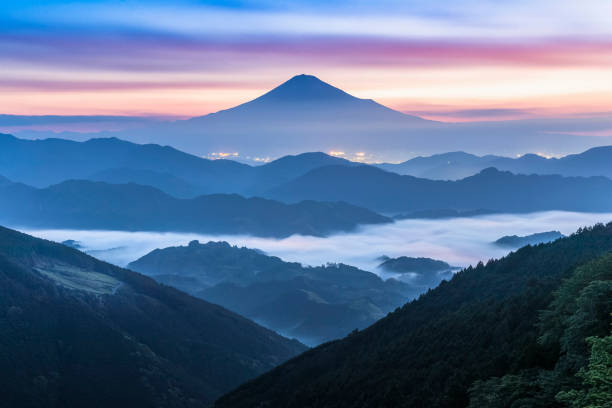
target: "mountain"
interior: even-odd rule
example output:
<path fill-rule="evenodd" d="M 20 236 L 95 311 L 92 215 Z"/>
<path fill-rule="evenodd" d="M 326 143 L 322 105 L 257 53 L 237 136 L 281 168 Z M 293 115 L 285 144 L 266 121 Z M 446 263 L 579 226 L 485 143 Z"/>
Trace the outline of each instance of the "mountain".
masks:
<path fill-rule="evenodd" d="M 446 123 L 427 120 L 391 109 L 369 99 L 357 98 L 311 75 L 297 75 L 257 98 L 232 108 L 189 119 L 152 123 L 142 122 L 141 127 L 128 125 L 115 131 L 107 130 L 96 133 L 96 137 L 115 137 L 140 143 L 153 143 L 171 146 L 198 156 L 205 156 L 221 152 L 238 152 L 241 157 L 279 157 L 297 152 L 341 150 L 354 153 L 361 152 L 395 161 L 418 155 L 439 154 L 441 145 L 448 151 L 465 150 L 482 155 L 494 153 L 500 155 L 513 156 L 527 152 L 541 152 L 557 155 L 567 154 L 604 144 L 612 145 L 612 138 L 589 135 L 608 131 L 612 126 L 612 116 L 602 116 L 587 118 L 557 118 L 488 122 Z M 55 134 L 48 132 L 22 130 L 19 135 L 31 138 L 60 137 L 81 140 L 92 135 L 72 131 Z"/>
<path fill-rule="evenodd" d="M 392 222 L 392 220 L 367 210 L 343 203 L 323 203 L 308 201 L 290 205 L 270 200 L 221 194 L 200 196 L 192 199 L 180 199 L 172 197 L 152 187 L 133 184 L 109 184 L 98 182 L 72 180 L 42 189 L 38 189 L 20 184 L 10 183 L 0 187 L 0 223 L 35 228 L 63 228 L 143 231 L 178 231 L 217 234 L 246 234 L 271 237 L 285 237 L 294 234 L 324 236 L 334 232 L 351 230 L 362 224 L 374 224 Z"/>
<path fill-rule="evenodd" d="M 87 177 L 87 180 L 104 182 L 110 184 L 125 184 L 132 183 L 142 185 L 151 186 L 177 198 L 192 198 L 202 194 L 206 189 L 201 186 L 194 185 L 168 173 L 164 173 L 148 170 L 128 168 L 111 168 L 94 173 Z"/>
<path fill-rule="evenodd" d="M 516 158 L 503 157 L 490 155 L 482 157 L 462 152 L 454 152 L 416 158 L 397 164 L 381 164 L 376 166 L 382 169 L 400 174 L 432 179 L 447 180 L 456 180 L 473 175 L 489 167 L 494 167 L 500 170 L 521 174 L 556 174 L 566 176 L 604 176 L 612 179 L 612 146 L 603 146 L 593 148 L 578 154 L 572 154 L 559 158 L 547 158 L 534 154 L 526 154 Z"/>
<path fill-rule="evenodd" d="M 387 171 L 403 175 L 410 175 L 415 177 L 439 180 L 456 180 L 471 176 L 478 173 L 488 167 L 495 167 L 494 161 L 501 170 L 500 161 L 506 158 L 491 155 L 482 157 L 460 151 L 437 154 L 425 157 L 421 156 L 416 157 L 398 164 L 386 163 L 377 164 L 376 166 Z"/>
<path fill-rule="evenodd" d="M 547 232 L 537 233 L 525 236 L 519 236 L 515 235 L 509 236 L 504 236 L 495 241 L 494 244 L 501 246 L 508 247 L 519 248 L 526 245 L 536 245 L 542 243 L 547 243 L 563 237 L 565 236 L 558 231 L 549 231 Z"/>
<path fill-rule="evenodd" d="M 250 191 L 256 193 L 264 193 L 269 190 L 280 186 L 317 168 L 330 165 L 354 166 L 360 164 L 341 158 L 332 156 L 319 152 L 310 152 L 297 155 L 292 155 L 286 156 L 254 168 L 255 177 L 256 181 Z"/>
<path fill-rule="evenodd" d="M 404 256 L 396 258 L 387 258 L 378 266 L 381 268 L 388 271 L 400 273 L 412 272 L 419 273 L 437 272 L 460 268 L 453 267 L 446 262 L 430 258 L 421 257 L 417 258 Z"/>
<path fill-rule="evenodd" d="M 420 293 L 425 293 L 428 289 L 432 289 L 436 287 L 444 280 L 450 280 L 456 271 L 462 268 L 452 266 L 444 261 L 421 257 L 417 258 L 402 256 L 397 258 L 383 257 L 383 261 L 378 267 L 383 276 L 389 275 L 402 282 L 408 284 Z"/>
<path fill-rule="evenodd" d="M 606 336 L 610 333 L 611 311 L 612 256 L 607 254 L 612 248 L 612 224 L 582 229 L 570 237 L 534 247 L 527 246 L 501 259 L 470 267 L 366 329 L 308 351 L 267 373 L 239 387 L 217 401 L 215 406 L 236 408 L 259 406 L 336 408 L 353 406 L 380 407 L 498 407 L 518 406 L 541 407 L 564 407 L 554 399 L 560 390 L 589 390 L 574 375 L 588 362 L 588 354 L 585 339 L 591 336 Z"/>
<path fill-rule="evenodd" d="M 225 307 L 278 332 L 297 339 L 309 345 L 317 345 L 323 342 L 343 337 L 355 329 L 363 329 L 404 303 L 420 294 L 423 289 L 419 286 L 392 280 L 384 281 L 376 275 L 347 265 L 337 264 L 315 267 L 305 267 L 298 263 L 286 262 L 253 249 L 233 247 L 225 242 L 211 242 L 204 244 L 192 240 L 187 246 L 158 249 L 129 264 L 129 268 L 150 276 L 158 281 L 184 290 L 196 296 Z M 441 276 L 434 285 L 440 282 Z"/>
<path fill-rule="evenodd" d="M 95 406 L 158 406 L 173 407 L 206 406 L 222 393 L 303 351 L 305 347 L 293 340 L 289 340 L 219 306 L 194 298 L 139 274 L 104 263 L 71 248 L 0 227 L 0 375 L 2 405 L 17 407 Z"/>
<path fill-rule="evenodd" d="M 38 187 L 45 187 L 72 179 L 96 179 L 138 182 L 153 180 L 163 174 L 166 180 L 156 182 L 158 188 L 169 182 L 198 187 L 198 194 L 234 192 L 242 187 L 237 184 L 242 179 L 247 185 L 252 167 L 229 160 L 208 160 L 178 151 L 170 147 L 150 144 L 140 145 L 113 138 L 107 139 L 92 139 L 85 142 L 77 142 L 60 139 L 26 140 L 0 134 L 0 173 L 12 180 Z"/>
<path fill-rule="evenodd" d="M 329 120 L 348 119 L 362 122 L 369 121 L 383 122 L 396 119 L 426 123 L 427 121 L 418 117 L 406 115 L 377 103 L 370 99 L 361 99 L 353 96 L 311 75 L 300 74 L 293 77 L 272 90 L 253 100 L 232 108 L 209 115 L 193 118 L 188 121 L 193 122 L 214 119 L 237 119 L 267 123 L 281 120 L 299 121 L 324 122 Z"/>
<path fill-rule="evenodd" d="M 116 139 L 92 139 L 85 142 L 79 142 L 57 139 L 35 140 L 22 140 L 9 135 L 0 135 L 0 173 L 12 180 L 37 187 L 45 187 L 73 179 L 100 181 L 117 184 L 132 183 L 152 186 L 178 198 L 193 198 L 203 194 L 224 193 L 234 193 L 249 196 L 259 196 L 264 195 L 313 170 L 330 165 L 357 167 L 364 165 L 318 152 L 306 153 L 283 157 L 260 166 L 250 166 L 228 160 L 209 160 L 188 154 L 166 146 L 152 145 L 140 145 Z M 583 176 L 606 175 L 612 176 L 612 148 L 596 148 L 580 154 L 557 159 L 547 159 L 534 155 L 526 155 L 518 159 L 489 156 L 481 158 L 460 153 L 451 153 L 429 158 L 413 159 L 415 163 L 422 161 L 428 163 L 434 159 L 434 165 L 450 162 L 448 172 L 455 173 L 455 163 L 462 158 L 471 157 L 478 159 L 478 163 L 469 165 L 467 171 L 460 173 L 468 175 L 479 172 L 485 164 L 496 164 L 499 168 L 509 170 L 515 173 L 559 174 Z M 437 170 L 431 171 L 425 170 L 414 172 L 429 177 L 438 178 Z M 388 168 L 393 171 L 402 172 L 401 168 Z"/>
<path fill-rule="evenodd" d="M 517 175 L 492 168 L 485 169 L 476 175 L 457 181 L 438 181 L 398 175 L 370 166 L 325 166 L 314 170 L 267 193 L 267 197 L 288 202 L 294 202 L 306 199 L 326 201 L 342 201 L 381 212 L 409 212 L 442 209 L 450 209 L 462 211 L 484 208 L 494 212 L 525 212 L 549 210 L 586 211 L 612 211 L 612 180 L 604 177 L 564 177 L 552 175 Z"/>
<path fill-rule="evenodd" d="M 431 126 L 434 122 L 393 110 L 370 99 L 357 98 L 311 75 L 301 75 L 295 76 L 259 97 L 235 107 L 191 119 L 144 127 L 139 130 L 132 129 L 124 132 L 117 132 L 115 136 L 138 142 L 169 144 L 179 149 L 201 155 L 217 152 L 238 152 L 244 156 L 282 156 L 298 151 L 331 151 L 336 146 L 349 146 L 366 151 L 374 132 L 399 135 L 409 129 L 416 130 Z"/>
<path fill-rule="evenodd" d="M 326 165 L 356 165 L 347 160 L 316 152 L 284 157 L 263 165 L 254 167 L 228 160 L 210 160 L 188 154 L 169 147 L 151 144 L 139 145 L 114 138 L 89 140 L 80 142 L 59 139 L 29 140 L 18 139 L 13 136 L 0 134 L 0 173 L 12 180 L 37 187 L 44 187 L 75 179 L 98 181 L 116 184 L 134 183 L 154 187 L 178 198 L 192 198 L 202 194 L 221 193 L 236 193 L 244 195 L 255 195 L 281 185 L 318 167 Z"/>

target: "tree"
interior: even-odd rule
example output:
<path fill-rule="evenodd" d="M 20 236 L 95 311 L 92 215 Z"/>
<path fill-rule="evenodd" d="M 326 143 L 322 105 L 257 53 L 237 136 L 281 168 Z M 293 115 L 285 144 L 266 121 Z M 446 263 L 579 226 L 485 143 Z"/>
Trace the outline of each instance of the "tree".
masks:
<path fill-rule="evenodd" d="M 578 372 L 577 376 L 582 379 L 584 388 L 578 390 L 564 391 L 557 394 L 557 400 L 566 403 L 572 408 L 608 408 L 612 407 L 612 331 L 610 335 L 602 338 L 594 337 L 590 337 L 586 340 L 591 349 L 588 367 L 582 369 Z"/>

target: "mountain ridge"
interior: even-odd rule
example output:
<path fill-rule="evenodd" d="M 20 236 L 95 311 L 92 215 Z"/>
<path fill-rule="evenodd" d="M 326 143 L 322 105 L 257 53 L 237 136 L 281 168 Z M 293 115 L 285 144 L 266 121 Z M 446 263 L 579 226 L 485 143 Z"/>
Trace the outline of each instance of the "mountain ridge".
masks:
<path fill-rule="evenodd" d="M 517 175 L 490 167 L 475 175 L 456 181 L 431 180 L 393 173 L 371 166 L 335 166 L 331 165 L 315 169 L 278 188 L 272 190 L 264 196 L 286 202 L 292 202 L 308 199 L 324 201 L 342 201 L 383 213 L 401 213 L 440 209 L 447 209 L 464 211 L 485 208 L 490 211 L 515 213 L 551 210 L 598 212 L 612 211 L 612 180 L 602 176 L 582 177 L 565 177 L 554 175 Z"/>
<path fill-rule="evenodd" d="M 145 231 L 178 231 L 208 233 L 250 234 L 258 236 L 284 237 L 296 234 L 323 236 L 335 232 L 351 230 L 363 223 L 388 223 L 393 221 L 379 214 L 344 203 L 323 203 L 308 201 L 293 205 L 261 198 L 245 198 L 236 194 L 215 194 L 199 196 L 192 199 L 181 199 L 173 197 L 153 187 L 134 184 L 109 184 L 101 182 L 71 180 L 42 189 L 11 183 L 0 187 L 0 223 L 38 228 L 64 228 Z"/>
<path fill-rule="evenodd" d="M 387 316 L 365 330 L 354 333 L 341 340 L 324 344 L 308 351 L 220 398 L 216 403 L 216 408 L 264 406 L 341 408 L 351 406 L 410 407 L 419 406 L 447 408 L 469 405 L 473 383 L 506 375 L 539 370 L 545 375 L 562 356 L 560 344 L 539 345 L 538 311 L 550 307 L 555 291 L 573 272 L 586 263 L 605 255 L 612 249 L 612 223 L 581 229 L 569 237 L 535 247 L 527 246 L 502 258 L 462 270 L 451 279 Z M 609 283 L 612 259 L 608 254 L 603 270 L 608 275 L 607 290 L 603 287 L 600 301 L 602 326 L 608 334 L 610 321 Z M 526 381 L 525 387 L 510 395 L 514 401 L 541 391 Z M 554 393 L 538 405 L 528 403 L 522 406 L 554 407 Z M 496 395 L 499 389 L 482 390 L 482 399 Z M 546 324 L 553 325 L 566 315 L 549 316 Z M 540 377 L 544 383 L 554 378 Z M 594 332 L 587 331 L 581 341 Z M 489 406 L 475 403 L 474 407 Z"/>
<path fill-rule="evenodd" d="M 22 407 L 93 406 L 180 406 L 207 405 L 222 393 L 304 350 L 304 346 L 293 340 L 289 340 L 221 307 L 158 284 L 148 277 L 105 263 L 69 247 L 0 227 L 0 308 L 3 312 L 0 328 L 0 374 L 3 404 Z"/>

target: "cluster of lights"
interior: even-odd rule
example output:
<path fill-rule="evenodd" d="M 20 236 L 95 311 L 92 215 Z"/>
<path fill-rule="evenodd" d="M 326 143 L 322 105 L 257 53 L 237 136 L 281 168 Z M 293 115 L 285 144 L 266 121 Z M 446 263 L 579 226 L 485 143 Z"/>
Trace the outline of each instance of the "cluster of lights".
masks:
<path fill-rule="evenodd" d="M 213 152 L 208 155 L 208 158 L 213 160 L 218 159 L 225 159 L 229 157 L 238 157 L 240 153 L 236 152 Z"/>

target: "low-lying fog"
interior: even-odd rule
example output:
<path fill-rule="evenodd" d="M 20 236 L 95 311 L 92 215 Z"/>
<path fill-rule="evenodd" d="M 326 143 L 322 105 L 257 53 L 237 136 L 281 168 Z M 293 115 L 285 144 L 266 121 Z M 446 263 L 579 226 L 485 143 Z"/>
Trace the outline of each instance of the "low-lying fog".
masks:
<path fill-rule="evenodd" d="M 505 255 L 509 251 L 490 244 L 503 235 L 525 235 L 544 231 L 557 230 L 566 235 L 570 234 L 580 227 L 612 221 L 612 214 L 590 213 L 577 213 L 553 211 L 526 214 L 492 215 L 470 218 L 460 218 L 436 220 L 404 220 L 388 225 L 364 227 L 355 232 L 335 235 L 325 238 L 302 236 L 293 236 L 283 239 L 260 238 L 248 236 L 203 235 L 190 233 L 54 230 L 20 229 L 28 234 L 60 242 L 69 239 L 79 241 L 85 251 L 100 259 L 123 266 L 156 248 L 186 244 L 195 238 L 201 242 L 216 241 L 226 241 L 233 245 L 257 248 L 288 261 L 296 261 L 308 265 L 319 265 L 329 262 L 341 262 L 375 272 L 379 262 L 375 258 L 385 255 L 393 257 L 402 256 L 429 257 L 445 261 L 455 266 L 465 266 Z"/>

